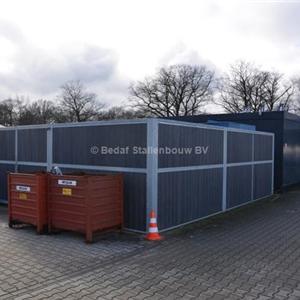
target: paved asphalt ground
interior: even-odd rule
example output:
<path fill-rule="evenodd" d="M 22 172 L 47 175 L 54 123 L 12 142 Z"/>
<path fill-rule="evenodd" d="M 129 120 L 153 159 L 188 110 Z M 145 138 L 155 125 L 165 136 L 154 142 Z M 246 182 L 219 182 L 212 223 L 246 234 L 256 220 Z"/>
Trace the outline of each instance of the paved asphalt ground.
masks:
<path fill-rule="evenodd" d="M 0 299 L 217 299 L 258 299 L 262 300 L 273 299 L 300 299 L 300 190 L 294 190 L 247 207 L 193 226 L 168 234 L 163 242 L 155 243 L 146 242 L 136 236 L 112 234 L 99 237 L 97 244 L 85 245 L 80 235 L 66 233 L 38 236 L 32 228 L 8 229 L 6 222 L 6 208 L 0 207 Z"/>

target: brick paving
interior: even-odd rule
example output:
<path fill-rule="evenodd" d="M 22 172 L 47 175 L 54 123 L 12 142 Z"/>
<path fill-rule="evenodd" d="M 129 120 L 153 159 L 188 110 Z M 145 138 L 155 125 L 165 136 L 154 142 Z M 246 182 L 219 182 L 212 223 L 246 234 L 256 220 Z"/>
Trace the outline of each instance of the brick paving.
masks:
<path fill-rule="evenodd" d="M 257 203 L 251 206 L 169 234 L 163 242 L 153 244 L 128 235 L 108 235 L 92 245 L 86 245 L 80 236 L 64 233 L 57 235 L 37 236 L 31 228 L 12 230 L 6 226 L 5 209 L 0 210 L 0 299 L 216 299 L 242 299 L 249 300 L 288 299 L 293 300 L 300 299 L 300 191 L 295 190 L 270 200 Z"/>

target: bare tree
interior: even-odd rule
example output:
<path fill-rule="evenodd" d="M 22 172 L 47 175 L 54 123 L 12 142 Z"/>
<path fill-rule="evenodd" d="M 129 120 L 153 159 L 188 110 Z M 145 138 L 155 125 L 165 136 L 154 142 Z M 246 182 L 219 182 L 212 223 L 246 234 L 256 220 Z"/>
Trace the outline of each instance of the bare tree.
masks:
<path fill-rule="evenodd" d="M 50 123 L 56 121 L 57 115 L 60 113 L 53 102 L 51 101 L 41 99 L 31 103 L 30 102 L 23 106 L 22 110 L 20 111 L 18 123 L 19 125 L 40 124 L 45 124 Z"/>
<path fill-rule="evenodd" d="M 91 120 L 96 119 L 104 105 L 99 102 L 97 98 L 96 94 L 88 92 L 80 81 L 70 81 L 61 86 L 61 94 L 59 97 L 60 106 L 64 113 L 67 119 L 72 122 L 74 121 L 79 122 Z"/>
<path fill-rule="evenodd" d="M 135 107 L 148 114 L 161 117 L 168 116 L 193 115 L 199 113 L 205 104 L 212 100 L 213 91 L 214 73 L 203 66 L 193 65 L 175 65 L 161 69 L 151 78 L 147 78 L 142 82 L 140 81 L 130 86 L 130 99 Z"/>
<path fill-rule="evenodd" d="M 295 113 L 299 114 L 300 112 L 300 77 L 296 77 L 293 79 L 294 89 L 294 99 L 293 104 L 290 110 Z"/>
<path fill-rule="evenodd" d="M 252 112 L 264 111 L 283 110 L 289 110 L 292 103 L 294 92 L 293 82 L 285 81 L 282 74 L 262 70 L 252 64 L 243 61 L 231 66 L 229 73 L 221 80 L 220 89 L 220 96 L 217 102 L 228 112 L 234 113 L 247 111 Z"/>
<path fill-rule="evenodd" d="M 121 106 L 114 106 L 103 112 L 99 115 L 98 119 L 100 120 L 104 120 L 123 119 L 133 119 L 142 118 L 146 116 L 144 112 L 139 110 L 127 109 Z"/>
<path fill-rule="evenodd" d="M 284 81 L 283 75 L 275 72 L 271 72 L 268 77 L 266 81 L 264 86 L 265 94 L 264 103 L 265 101 L 265 111 L 281 110 L 285 110 L 287 111 L 291 109 L 293 104 L 293 97 L 295 94 L 295 88 L 293 83 Z"/>
<path fill-rule="evenodd" d="M 24 101 L 20 98 L 16 97 L 18 98 L 12 99 L 12 98 L 4 100 L 0 102 L 0 124 L 6 126 L 13 126 L 18 125 L 18 123 L 20 112 L 23 108 L 24 104 Z"/>

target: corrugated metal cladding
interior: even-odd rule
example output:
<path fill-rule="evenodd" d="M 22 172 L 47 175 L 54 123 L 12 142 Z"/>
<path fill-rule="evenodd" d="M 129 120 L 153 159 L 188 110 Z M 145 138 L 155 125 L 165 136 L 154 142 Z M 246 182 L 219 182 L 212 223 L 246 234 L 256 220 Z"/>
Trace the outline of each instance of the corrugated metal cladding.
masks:
<path fill-rule="evenodd" d="M 253 135 L 251 134 L 244 133 L 238 132 L 228 132 L 227 141 L 227 161 L 228 163 L 232 163 L 245 162 L 252 161 L 252 139 Z"/>
<path fill-rule="evenodd" d="M 146 214 L 147 208 L 146 193 L 147 189 L 146 184 L 146 174 L 124 173 L 124 186 L 125 192 L 124 196 L 125 200 L 124 207 L 124 227 L 141 231 L 146 231 Z"/>
<path fill-rule="evenodd" d="M 213 164 L 221 164 L 223 159 L 223 131 L 220 130 L 182 126 L 159 124 L 158 141 L 159 148 L 165 153 L 159 154 L 158 163 L 159 168 L 174 167 L 191 166 Z M 183 152 L 175 155 L 172 153 L 166 153 L 167 149 L 176 149 L 173 151 L 178 151 L 182 150 Z M 197 153 L 195 152 L 200 150 L 201 154 Z M 190 151 L 188 153 L 183 151 Z"/>
<path fill-rule="evenodd" d="M 54 125 L 48 129 L 33 127 L 18 128 L 18 171 L 23 172 L 32 172 L 45 171 L 47 166 L 59 165 L 66 168 L 62 172 L 113 173 L 118 170 L 124 174 L 125 184 L 124 215 L 126 228 L 139 231 L 146 231 L 149 209 L 157 207 L 159 229 L 166 229 L 196 220 L 222 211 L 222 209 L 229 208 L 251 201 L 251 194 L 255 199 L 272 194 L 272 163 L 251 166 L 253 156 L 256 161 L 272 160 L 272 137 L 253 133 L 220 128 L 208 128 L 193 127 L 188 124 L 170 122 L 163 120 L 145 120 L 145 123 L 131 122 L 120 124 L 100 124 L 94 123 L 81 126 L 67 125 Z M 0 130 L 0 171 L 0 199 L 7 199 L 6 180 L 6 171 L 14 171 L 15 166 L 10 163 L 15 160 L 15 139 L 14 130 Z M 160 152 L 156 158 L 152 153 L 148 160 L 146 149 L 148 145 L 159 148 Z M 225 130 L 227 134 L 227 161 L 223 162 Z M 53 155 L 47 152 L 47 144 L 50 148 L 53 140 Z M 223 174 L 227 166 L 227 181 Z M 112 153 L 105 152 L 108 148 L 112 148 Z M 244 165 L 232 167 L 231 163 Z M 253 185 L 255 191 L 250 191 Z M 225 189 L 226 195 L 222 195 Z"/>
<path fill-rule="evenodd" d="M 227 168 L 227 208 L 231 208 L 242 204 L 248 202 L 252 200 L 252 165 L 247 165 L 245 166 L 233 166 Z"/>
<path fill-rule="evenodd" d="M 15 166 L 10 164 L 0 164 L 0 201 L 2 202 L 6 202 L 7 200 L 8 191 L 7 190 L 7 173 L 10 172 L 14 172 L 15 168 Z"/>
<path fill-rule="evenodd" d="M 178 148 L 202 146 L 208 146 L 209 151 L 203 155 L 195 154 L 189 155 L 175 154 L 159 154 L 158 197 L 158 224 L 160 229 L 167 229 L 205 217 L 252 201 L 272 194 L 272 163 L 260 165 L 256 163 L 263 160 L 272 161 L 273 157 L 273 136 L 252 132 L 235 131 L 230 129 L 215 130 L 208 128 L 190 127 L 185 125 L 175 124 L 171 125 L 159 124 L 159 147 Z M 227 161 L 223 162 L 224 143 L 223 137 L 227 131 Z M 224 168 L 227 168 L 227 177 L 223 176 Z M 222 168 L 210 167 L 219 163 Z M 175 167 L 183 167 L 186 169 L 180 171 Z M 223 195 L 223 185 L 225 185 L 226 195 Z"/>
<path fill-rule="evenodd" d="M 259 135 L 255 135 L 254 140 L 254 160 L 257 161 L 268 160 L 272 160 L 272 136 Z"/>
<path fill-rule="evenodd" d="M 121 167 L 146 168 L 146 154 L 139 154 L 140 152 L 136 151 L 138 147 L 147 148 L 147 124 L 126 124 L 124 125 L 90 126 L 80 127 L 53 128 L 53 162 L 56 163 L 90 165 L 95 165 Z M 110 147 L 117 151 L 129 147 L 129 152 L 124 154 L 115 152 L 111 154 L 105 152 L 108 147 Z"/>
<path fill-rule="evenodd" d="M 221 211 L 222 209 L 222 168 L 215 169 L 188 171 L 164 173 L 159 174 L 158 179 L 158 225 L 160 229 L 164 229 L 189 222 Z"/>
<path fill-rule="evenodd" d="M 40 166 L 36 166 L 20 165 L 19 163 L 18 168 L 18 172 L 25 173 L 29 173 L 42 172 L 46 172 L 48 168 Z"/>
<path fill-rule="evenodd" d="M 7 160 L 11 161 L 15 160 L 15 131 L 11 130 L 2 130 L 4 131 L 0 131 L 0 142 L 1 140 L 0 147 L 0 160 Z"/>
<path fill-rule="evenodd" d="M 286 185 L 294 184 L 300 182 L 300 124 L 299 120 L 295 120 L 285 119 L 284 122 L 284 129 L 283 154 L 283 184 Z"/>
<path fill-rule="evenodd" d="M 134 230 L 141 231 L 146 231 L 146 174 L 134 173 L 127 173 L 121 172 L 124 176 L 124 227 Z M 98 171 L 78 169 L 62 168 L 63 174 L 72 173 L 84 172 L 88 174 L 114 174 L 117 172 L 102 171 Z"/>
<path fill-rule="evenodd" d="M 22 130 L 18 130 L 18 161 L 39 162 L 46 162 L 47 158 L 47 129 L 24 129 Z"/>
<path fill-rule="evenodd" d="M 261 131 L 274 133 L 275 137 L 274 158 L 274 190 L 281 190 L 283 186 L 293 183 L 300 183 L 300 174 L 296 171 L 300 168 L 292 168 L 293 163 L 288 163 L 287 169 L 285 164 L 286 158 L 286 153 L 284 149 L 286 142 L 289 149 L 289 145 L 288 141 L 296 132 L 292 129 L 297 125 L 293 125 L 289 122 L 300 124 L 300 118 L 299 116 L 282 111 L 272 111 L 274 112 L 252 113 L 215 114 L 211 115 L 201 115 L 178 117 L 174 117 L 170 119 L 195 123 L 205 123 L 209 120 L 222 121 L 236 122 L 255 126 L 257 131 Z M 295 137 L 297 141 L 292 142 L 291 148 L 288 155 L 289 156 L 288 160 L 300 161 L 297 157 L 296 143 L 300 149 L 300 138 Z"/>
<path fill-rule="evenodd" d="M 259 164 L 254 166 L 254 199 L 258 199 L 269 195 L 272 194 L 272 166 L 271 162 L 266 164 Z"/>

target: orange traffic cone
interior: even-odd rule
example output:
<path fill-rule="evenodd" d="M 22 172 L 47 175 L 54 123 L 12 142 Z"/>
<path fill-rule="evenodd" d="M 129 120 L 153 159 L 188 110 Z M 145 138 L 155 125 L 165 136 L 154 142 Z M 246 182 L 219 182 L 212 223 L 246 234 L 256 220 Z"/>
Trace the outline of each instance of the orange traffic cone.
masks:
<path fill-rule="evenodd" d="M 149 227 L 148 231 L 149 231 L 146 237 L 146 239 L 150 241 L 154 241 L 161 240 L 162 238 L 158 232 L 157 222 L 156 217 L 154 210 L 151 210 L 150 215 L 150 220 Z"/>

